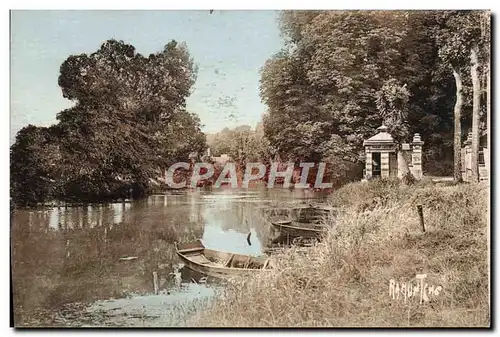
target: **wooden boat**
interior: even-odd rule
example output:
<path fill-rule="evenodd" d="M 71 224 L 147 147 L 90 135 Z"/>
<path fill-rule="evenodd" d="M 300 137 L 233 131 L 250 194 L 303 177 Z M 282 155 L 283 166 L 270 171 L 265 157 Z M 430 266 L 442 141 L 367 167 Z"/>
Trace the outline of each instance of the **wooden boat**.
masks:
<path fill-rule="evenodd" d="M 325 226 L 314 223 L 303 223 L 295 222 L 288 220 L 271 222 L 272 227 L 279 232 L 280 236 L 293 238 L 300 237 L 304 239 L 315 238 L 319 238 L 326 234 L 327 230 Z"/>
<path fill-rule="evenodd" d="M 303 254 L 307 254 L 308 250 L 311 246 L 297 246 L 277 245 L 273 245 L 263 250 L 263 252 L 268 255 L 271 255 L 283 253 L 292 249 L 294 253 Z"/>
<path fill-rule="evenodd" d="M 257 257 L 221 251 L 206 248 L 198 239 L 197 241 L 190 243 L 186 243 L 176 244 L 176 251 L 178 255 L 185 264 L 186 267 L 199 273 L 214 277 L 223 278 L 228 278 L 238 276 L 246 276 L 251 275 L 272 269 L 273 264 L 271 259 L 265 256 Z"/>
<path fill-rule="evenodd" d="M 308 207 L 300 209 L 297 214 L 295 218 L 297 222 L 304 223 L 319 223 L 332 214 L 335 214 L 335 208 L 328 205 L 317 204 L 315 205 L 310 204 Z"/>
<path fill-rule="evenodd" d="M 322 204 L 318 204 L 316 205 L 311 205 L 310 208 L 318 212 L 322 212 L 327 213 L 333 212 L 338 209 L 332 206 Z"/>

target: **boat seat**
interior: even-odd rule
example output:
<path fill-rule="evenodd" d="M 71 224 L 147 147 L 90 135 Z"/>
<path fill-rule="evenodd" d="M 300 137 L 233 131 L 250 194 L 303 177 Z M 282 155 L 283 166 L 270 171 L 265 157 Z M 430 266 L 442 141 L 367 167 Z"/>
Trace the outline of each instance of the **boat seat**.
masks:
<path fill-rule="evenodd" d="M 205 257 L 206 256 L 199 254 L 201 255 L 191 256 L 190 255 L 190 259 L 194 262 L 201 264 L 208 264 L 213 262 L 209 260 Z"/>
<path fill-rule="evenodd" d="M 248 256 L 244 264 L 244 268 L 248 268 L 249 265 L 251 261 L 251 257 L 249 256 Z"/>
<path fill-rule="evenodd" d="M 194 247 L 196 248 L 191 248 L 182 250 L 179 252 L 184 253 L 182 254 L 197 252 L 202 251 L 206 248 L 200 247 Z"/>
<path fill-rule="evenodd" d="M 225 267 L 230 267 L 232 261 L 234 256 L 234 254 L 232 254 L 230 258 L 222 265 Z"/>
<path fill-rule="evenodd" d="M 266 269 L 266 268 L 268 265 L 270 261 L 270 258 L 267 258 L 262 268 L 262 269 Z"/>
<path fill-rule="evenodd" d="M 280 225 L 283 224 L 290 224 L 293 222 L 290 220 L 280 220 L 282 221 L 277 221 L 273 223 Z"/>

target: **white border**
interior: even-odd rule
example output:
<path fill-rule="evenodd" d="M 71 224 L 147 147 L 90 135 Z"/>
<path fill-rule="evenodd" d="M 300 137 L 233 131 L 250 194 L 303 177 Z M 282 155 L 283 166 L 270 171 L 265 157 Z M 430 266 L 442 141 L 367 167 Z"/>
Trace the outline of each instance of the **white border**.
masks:
<path fill-rule="evenodd" d="M 118 2 L 93 0 L 85 1 L 80 0 L 74 1 L 47 0 L 42 3 L 35 1 L 18 0 L 20 1 L 7 1 L 2 3 L 9 3 L 8 8 L 13 9 L 217 9 L 221 10 L 228 9 L 233 9 L 246 10 L 253 9 L 257 10 L 266 9 L 485 9 L 492 8 L 494 1 L 482 0 L 470 1 L 456 0 L 451 2 L 447 1 L 431 1 L 427 0 L 417 1 L 405 1 L 383 0 L 374 1 L 352 0 L 345 2 L 301 1 L 293 0 L 287 1 L 283 0 L 273 1 L 260 0 L 248 1 L 223 1 L 217 0 L 208 2 L 199 0 L 186 0 L 167 3 L 149 0 L 135 1 L 124 1 Z"/>
<path fill-rule="evenodd" d="M 3 115 L 9 116 L 10 109 L 9 102 L 9 53 L 9 14 L 8 9 L 208 9 L 220 10 L 225 9 L 492 9 L 494 13 L 498 2 L 482 0 L 468 1 L 461 0 L 449 1 L 404 1 L 385 0 L 373 1 L 351 0 L 347 2 L 333 2 L 284 0 L 271 2 L 262 0 L 244 1 L 213 1 L 209 2 L 188 0 L 167 3 L 149 0 L 112 2 L 99 0 L 71 1 L 52 0 L 41 3 L 34 1 L 3 1 L 1 16 L 1 45 L 4 50 L 4 61 L 1 68 L 2 88 L 1 95 Z M 14 330 L 9 328 L 9 284 L 9 242 L 10 238 L 9 225 L 9 174 L 8 153 L 10 126 L 10 117 L 9 122 L 0 123 L 2 137 L 5 145 L 1 147 L 3 162 L 2 167 L 2 176 L 1 211 L 4 243 L 0 269 L 2 273 L 1 299 L 2 311 L 0 316 L 2 320 L 1 327 L 2 336 L 9 336 L 14 334 Z M 134 331 L 133 335 L 146 335 L 147 331 Z M 365 334 L 365 331 L 352 331 L 348 334 Z M 41 331 L 42 336 L 54 333 L 51 331 Z M 215 334 L 215 331 L 200 332 L 209 335 Z M 425 331 L 425 335 L 435 335 L 438 333 Z M 497 130 L 494 144 L 498 144 L 497 139 L 499 133 Z M 291 332 L 305 335 L 309 332 Z M 99 335 L 107 332 L 92 331 Z M 495 95 L 498 91 L 498 87 L 495 87 Z M 478 332 L 467 332 L 472 335 Z M 491 78 L 496 78 L 494 73 Z"/>

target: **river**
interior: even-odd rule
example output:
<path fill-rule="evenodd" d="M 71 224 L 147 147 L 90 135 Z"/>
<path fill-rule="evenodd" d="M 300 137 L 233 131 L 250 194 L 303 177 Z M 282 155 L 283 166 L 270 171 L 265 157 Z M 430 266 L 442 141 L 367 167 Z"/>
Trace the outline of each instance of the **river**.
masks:
<path fill-rule="evenodd" d="M 182 326 L 190 312 L 212 298 L 220 285 L 217 281 L 208 280 L 183 268 L 175 252 L 174 243 L 201 239 L 205 247 L 244 254 L 260 255 L 268 242 L 269 225 L 263 214 L 263 206 L 323 200 L 326 195 L 305 190 L 270 189 L 238 190 L 230 188 L 213 190 L 189 190 L 151 196 L 145 199 L 128 202 L 72 207 L 57 207 L 34 210 L 16 210 L 12 216 L 11 230 L 12 284 L 15 326 L 45 327 L 68 326 Z M 158 275 L 159 292 L 154 294 L 153 271 Z M 250 232 L 250 243 L 246 240 Z"/>

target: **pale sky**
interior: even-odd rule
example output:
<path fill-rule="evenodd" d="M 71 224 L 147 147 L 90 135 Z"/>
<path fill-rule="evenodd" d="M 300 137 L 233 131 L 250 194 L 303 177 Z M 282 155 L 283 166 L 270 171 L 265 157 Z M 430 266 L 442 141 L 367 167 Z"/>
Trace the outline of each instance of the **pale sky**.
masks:
<path fill-rule="evenodd" d="M 172 39 L 187 43 L 190 53 L 199 68 L 198 76 L 193 93 L 188 99 L 188 109 L 198 114 L 204 126 L 203 131 L 211 133 L 219 131 L 225 127 L 233 127 L 244 124 L 255 126 L 267 108 L 260 102 L 259 91 L 260 69 L 266 60 L 279 51 L 282 45 L 277 22 L 277 11 L 214 11 L 211 15 L 208 10 L 198 11 L 11 11 L 11 144 L 18 129 L 30 124 L 46 126 L 56 123 L 56 114 L 73 103 L 63 98 L 58 83 L 59 67 L 69 55 L 95 52 L 105 40 L 112 38 L 134 45 L 137 52 L 145 56 L 160 50 Z M 220 106 L 219 101 L 227 102 Z"/>

